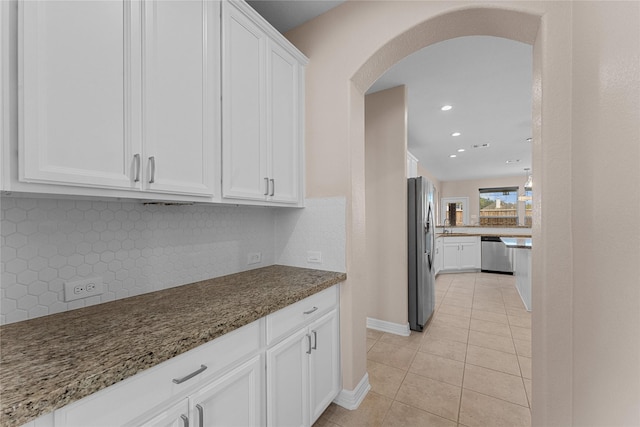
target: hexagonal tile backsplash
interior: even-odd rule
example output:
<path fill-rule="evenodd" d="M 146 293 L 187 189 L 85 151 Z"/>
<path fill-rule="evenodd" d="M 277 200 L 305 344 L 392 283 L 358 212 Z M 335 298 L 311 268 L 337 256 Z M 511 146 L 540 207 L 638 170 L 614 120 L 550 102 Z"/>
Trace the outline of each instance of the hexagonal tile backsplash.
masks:
<path fill-rule="evenodd" d="M 328 270 L 345 271 L 345 198 L 307 199 L 305 209 L 281 209 L 229 206 L 176 206 L 148 205 L 132 202 L 113 202 L 18 198 L 2 196 L 0 200 L 1 215 L 0 324 L 10 323 L 220 276 L 275 263 Z M 103 277 L 106 292 L 102 295 L 64 303 L 64 282 L 97 276 Z M 323 264 L 310 264 L 306 260 L 308 250 L 323 251 Z M 248 252 L 262 252 L 262 263 L 247 266 Z"/>
<path fill-rule="evenodd" d="M 0 325 L 121 298 L 245 270 L 248 252 L 262 252 L 262 263 L 251 268 L 275 263 L 274 246 L 274 209 L 228 206 L 175 206 L 147 205 L 131 202 L 103 202 L 1 197 L 1 250 Z M 101 275 L 105 285 L 105 294 L 64 303 L 64 282 Z"/>

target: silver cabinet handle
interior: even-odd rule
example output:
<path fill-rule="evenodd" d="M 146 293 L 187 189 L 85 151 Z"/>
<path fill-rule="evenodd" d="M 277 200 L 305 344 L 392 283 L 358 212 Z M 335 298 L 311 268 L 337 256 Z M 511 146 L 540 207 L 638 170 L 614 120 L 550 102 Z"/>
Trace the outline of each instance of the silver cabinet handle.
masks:
<path fill-rule="evenodd" d="M 265 184 L 265 190 L 264 195 L 267 196 L 269 195 L 269 178 L 267 177 L 264 178 Z"/>
<path fill-rule="evenodd" d="M 149 182 L 151 184 L 155 182 L 155 173 L 156 167 L 155 156 L 150 156 L 149 159 L 151 167 L 151 172 Z"/>
<path fill-rule="evenodd" d="M 140 180 L 140 168 L 141 164 L 140 163 L 140 154 L 136 154 L 134 155 L 135 169 L 135 173 L 134 182 L 139 182 Z"/>
<path fill-rule="evenodd" d="M 314 306 L 313 308 L 307 311 L 304 311 L 303 314 L 310 314 L 318 310 L 318 309 L 319 308 Z"/>
<path fill-rule="evenodd" d="M 314 338 L 314 343 L 312 349 L 315 350 L 317 349 L 317 331 L 313 330 L 315 331 L 312 331 Z"/>
<path fill-rule="evenodd" d="M 189 427 L 189 419 L 185 415 L 181 415 L 180 417 L 183 423 L 183 427 Z"/>
<path fill-rule="evenodd" d="M 201 373 L 207 369 L 207 365 L 201 365 L 201 367 L 197 370 L 191 373 L 184 377 L 177 379 L 173 379 L 172 382 L 176 384 L 180 384 L 188 380 Z"/>
<path fill-rule="evenodd" d="M 306 336 L 308 340 L 308 349 L 306 353 L 309 354 L 311 354 L 312 348 L 311 339 L 311 335 L 307 334 Z"/>
<path fill-rule="evenodd" d="M 197 404 L 196 407 L 198 413 L 199 423 L 198 421 L 199 427 L 204 427 L 204 412 L 203 407 L 199 404 Z"/>
<path fill-rule="evenodd" d="M 274 196 L 275 190 L 275 181 L 274 179 L 270 179 L 271 185 L 271 189 L 270 196 Z"/>

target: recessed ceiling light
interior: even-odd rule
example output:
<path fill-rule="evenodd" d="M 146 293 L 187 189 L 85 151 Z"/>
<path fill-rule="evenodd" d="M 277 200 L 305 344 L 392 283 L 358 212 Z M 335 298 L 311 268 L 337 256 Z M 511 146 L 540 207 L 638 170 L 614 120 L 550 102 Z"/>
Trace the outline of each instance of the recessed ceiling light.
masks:
<path fill-rule="evenodd" d="M 444 111 L 448 111 L 452 109 L 452 106 L 450 105 L 445 105 L 441 107 L 441 110 Z"/>
<path fill-rule="evenodd" d="M 461 133 L 459 132 L 455 132 L 451 134 L 451 136 L 456 137 L 461 135 Z"/>
<path fill-rule="evenodd" d="M 530 137 L 528 138 L 526 138 L 526 142 L 532 142 L 532 138 Z"/>
<path fill-rule="evenodd" d="M 510 164 L 511 163 L 516 163 L 520 162 L 520 159 L 516 159 L 512 160 L 508 160 L 504 163 Z"/>
<path fill-rule="evenodd" d="M 465 152 L 465 149 L 463 148 L 461 148 L 456 151 L 460 152 Z"/>
<path fill-rule="evenodd" d="M 456 154 L 452 154 L 448 156 L 451 158 L 455 158 L 458 156 Z"/>

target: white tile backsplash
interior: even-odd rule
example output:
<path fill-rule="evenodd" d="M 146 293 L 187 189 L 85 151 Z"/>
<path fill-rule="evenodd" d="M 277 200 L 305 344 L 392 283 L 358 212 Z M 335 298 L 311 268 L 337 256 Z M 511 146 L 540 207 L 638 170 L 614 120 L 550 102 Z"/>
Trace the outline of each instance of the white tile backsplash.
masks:
<path fill-rule="evenodd" d="M 0 325 L 99 303 L 273 264 L 276 260 L 275 247 L 275 209 L 269 208 L 226 206 L 180 206 L 146 205 L 134 202 L 106 202 L 1 197 L 1 242 Z M 102 276 L 106 287 L 103 295 L 65 303 L 63 289 L 64 281 Z M 262 263 L 247 266 L 248 252 L 262 252 Z"/>
<path fill-rule="evenodd" d="M 137 202 L 112 202 L 23 198 L 1 196 L 0 201 L 1 248 L 0 259 L 0 324 L 10 323 L 100 303 L 277 263 L 287 265 L 345 272 L 345 198 L 307 199 L 305 209 L 296 209 L 206 205 L 186 206 L 145 205 Z M 106 293 L 102 295 L 64 303 L 64 282 L 96 276 L 103 278 Z M 308 251 L 322 251 L 322 264 L 313 264 L 306 261 Z M 262 252 L 262 263 L 247 266 L 248 252 Z"/>
<path fill-rule="evenodd" d="M 342 272 L 346 271 L 345 251 L 346 239 L 346 201 L 344 197 L 305 199 L 305 209 L 287 210 L 281 210 L 276 217 L 276 252 L 279 256 L 278 264 Z M 307 262 L 308 251 L 322 252 L 322 264 Z"/>

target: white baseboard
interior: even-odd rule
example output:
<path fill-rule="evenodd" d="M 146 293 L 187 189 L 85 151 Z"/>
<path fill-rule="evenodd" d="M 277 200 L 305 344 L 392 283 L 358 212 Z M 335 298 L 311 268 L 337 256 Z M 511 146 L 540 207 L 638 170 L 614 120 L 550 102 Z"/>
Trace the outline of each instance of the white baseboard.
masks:
<path fill-rule="evenodd" d="M 409 336 L 410 332 L 409 323 L 404 324 L 400 324 L 367 317 L 367 328 L 402 336 Z"/>
<path fill-rule="evenodd" d="M 368 377 L 368 373 L 365 374 L 359 383 L 354 390 L 348 390 L 342 389 L 333 402 L 342 407 L 349 410 L 353 410 L 357 409 L 366 396 L 371 387 L 369 383 Z"/>

